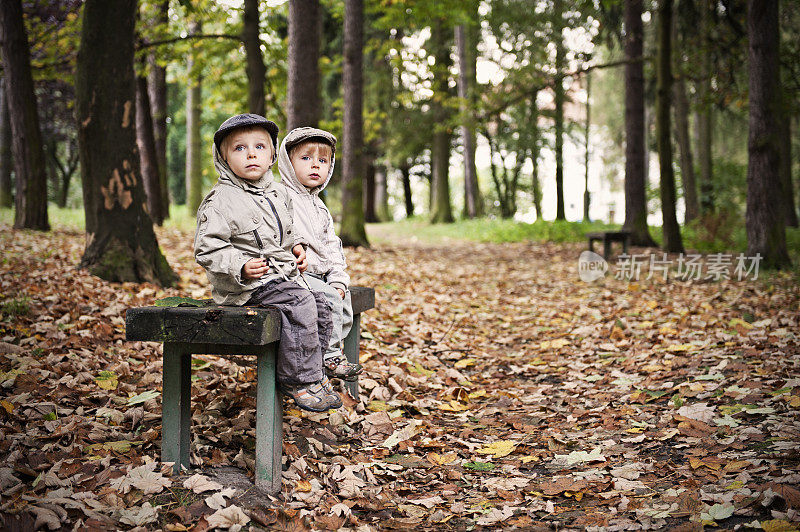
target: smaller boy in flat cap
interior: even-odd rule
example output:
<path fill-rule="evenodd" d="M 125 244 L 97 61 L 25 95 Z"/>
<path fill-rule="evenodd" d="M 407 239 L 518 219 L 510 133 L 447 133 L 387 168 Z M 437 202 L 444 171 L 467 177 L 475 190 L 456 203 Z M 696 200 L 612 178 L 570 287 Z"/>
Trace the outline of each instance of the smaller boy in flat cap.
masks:
<path fill-rule="evenodd" d="M 240 114 L 225 120 L 214 136 L 213 159 L 220 178 L 200 205 L 197 214 L 197 228 L 194 246 L 196 260 L 205 269 L 212 286 L 212 296 L 217 304 L 258 306 L 277 308 L 281 316 L 281 332 L 277 356 L 277 378 L 280 389 L 292 397 L 300 409 L 318 412 L 340 407 L 343 403 L 322 371 L 322 355 L 329 343 L 332 327 L 330 307 L 323 295 L 309 290 L 302 282 L 300 273 L 306 266 L 304 243 L 294 232 L 291 200 L 284 188 L 274 182 L 271 169 L 276 160 L 278 127 L 260 115 Z"/>

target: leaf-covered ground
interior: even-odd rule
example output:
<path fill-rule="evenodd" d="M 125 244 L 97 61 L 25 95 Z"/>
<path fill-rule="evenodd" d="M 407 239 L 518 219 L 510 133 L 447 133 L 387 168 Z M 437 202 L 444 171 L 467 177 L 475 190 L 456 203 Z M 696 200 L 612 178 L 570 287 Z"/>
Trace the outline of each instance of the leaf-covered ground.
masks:
<path fill-rule="evenodd" d="M 111 285 L 74 268 L 84 245 L 82 234 L 13 232 L 5 225 L 0 232 L 0 522 L 3 529 L 96 530 L 321 529 L 576 529 L 599 530 L 736 528 L 797 531 L 800 507 L 800 288 L 791 275 L 762 276 L 758 281 L 685 282 L 601 280 L 587 285 L 577 276 L 578 245 L 452 243 L 433 246 L 401 244 L 347 252 L 354 284 L 374 286 L 378 307 L 363 316 L 362 356 L 366 369 L 360 401 L 323 415 L 307 415 L 285 404 L 284 491 L 275 498 L 254 491 L 239 470 L 253 477 L 255 369 L 243 358 L 197 357 L 193 364 L 193 462 L 199 469 L 174 477 L 159 460 L 161 363 L 159 344 L 124 342 L 124 310 L 169 295 L 207 297 L 207 281 L 191 257 L 191 235 L 162 231 L 159 239 L 181 280 L 179 288 L 166 291 L 142 284 Z"/>

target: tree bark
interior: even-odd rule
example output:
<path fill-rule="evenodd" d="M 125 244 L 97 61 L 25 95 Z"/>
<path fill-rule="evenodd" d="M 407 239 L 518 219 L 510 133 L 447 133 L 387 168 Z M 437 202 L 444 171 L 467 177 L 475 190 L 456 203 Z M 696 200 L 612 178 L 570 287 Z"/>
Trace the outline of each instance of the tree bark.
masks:
<path fill-rule="evenodd" d="M 87 0 L 84 6 L 80 48 L 78 54 L 76 76 L 76 109 L 87 237 L 87 245 L 79 266 L 106 280 L 124 282 L 150 282 L 160 285 L 172 285 L 177 279 L 160 250 L 151 221 L 144 207 L 145 199 L 136 146 L 135 123 L 134 50 L 135 0 L 119 0 L 113 3 L 102 0 Z"/>
<path fill-rule="evenodd" d="M 450 198 L 449 175 L 450 133 L 447 128 L 448 112 L 443 102 L 447 95 L 450 60 L 450 50 L 442 18 L 432 23 L 430 40 L 435 62 L 433 69 L 433 97 L 431 103 L 431 111 L 433 115 L 434 130 L 432 138 L 431 161 L 432 170 L 431 189 L 431 203 L 430 207 L 432 223 L 450 223 L 454 221 Z"/>
<path fill-rule="evenodd" d="M 687 224 L 698 217 L 700 212 L 697 193 L 697 188 L 692 149 L 689 131 L 689 106 L 686 94 L 686 86 L 681 68 L 684 63 L 684 55 L 683 50 L 686 46 L 685 38 L 679 42 L 678 22 L 678 16 L 674 16 L 672 26 L 673 48 L 676 52 L 673 56 L 673 63 L 676 68 L 677 78 L 673 80 L 674 113 L 675 121 L 674 133 L 678 149 L 685 210 L 684 223 Z"/>
<path fill-rule="evenodd" d="M 659 46 L 657 60 L 657 114 L 656 118 L 657 140 L 659 155 L 661 205 L 663 224 L 663 241 L 662 246 L 665 251 L 679 253 L 684 251 L 679 227 L 676 215 L 676 192 L 673 168 L 672 169 L 673 155 L 671 136 L 672 54 L 672 0 L 660 0 L 658 8 L 658 40 Z"/>
<path fill-rule="evenodd" d="M 789 104 L 788 99 L 784 97 L 784 107 L 779 117 L 780 123 L 780 130 L 779 137 L 781 152 L 780 176 L 781 190 L 781 197 L 784 203 L 783 208 L 785 224 L 788 227 L 798 227 L 798 219 L 796 207 L 794 199 L 794 187 L 792 179 L 791 118 L 791 114 L 788 108 Z"/>
<path fill-rule="evenodd" d="M 691 222 L 699 216 L 700 208 L 698 200 L 696 179 L 689 130 L 689 108 L 684 80 L 679 78 L 674 85 L 675 105 L 674 109 L 675 119 L 675 134 L 679 152 L 682 184 L 685 207 L 685 223 Z"/>
<path fill-rule="evenodd" d="M 385 165 L 376 165 L 375 180 L 376 215 L 379 222 L 388 222 L 393 220 L 393 218 L 388 205 L 388 187 L 387 170 Z"/>
<path fill-rule="evenodd" d="M 201 132 L 202 78 L 200 74 L 192 72 L 196 69 L 194 53 L 190 53 L 187 62 L 187 70 L 189 74 L 186 101 L 186 155 L 185 178 L 187 211 L 194 216 L 202 200 L 201 145 Z M 201 29 L 199 23 L 193 23 L 192 33 L 199 33 Z"/>
<path fill-rule="evenodd" d="M 0 40 L 2 40 L 2 59 L 6 83 L 6 92 L 12 135 L 12 145 L 16 184 L 15 211 L 14 228 L 20 228 L 42 230 L 49 230 L 47 206 L 47 174 L 36 99 L 30 65 L 30 51 L 24 24 L 21 0 L 4 0 L 0 6 Z"/>
<path fill-rule="evenodd" d="M 779 1 L 748 0 L 747 19 L 749 42 L 748 56 L 749 94 L 749 123 L 746 228 L 748 240 L 748 255 L 761 254 L 763 266 L 770 268 L 786 268 L 791 265 L 786 246 L 783 208 L 775 208 L 776 201 L 782 205 L 780 176 L 781 150 L 778 137 L 780 133 L 781 95 L 779 63 Z"/>
<path fill-rule="evenodd" d="M 461 111 L 462 115 L 461 134 L 464 153 L 464 218 L 474 218 L 482 216 L 484 212 L 483 199 L 480 191 L 475 160 L 476 140 L 475 128 L 472 124 L 472 114 L 474 110 L 475 100 L 476 70 L 476 27 L 473 17 L 477 17 L 477 5 L 468 2 L 470 20 L 468 24 L 463 24 L 456 27 L 455 36 L 458 58 L 459 71 L 458 86 L 458 95 L 461 100 Z"/>
<path fill-rule="evenodd" d="M 137 145 L 139 153 L 141 170 L 146 197 L 146 202 L 148 213 L 155 224 L 162 226 L 164 219 L 163 210 L 161 200 L 161 191 L 160 184 L 162 179 L 159 173 L 150 103 L 147 87 L 147 78 L 143 76 L 136 76 L 136 129 Z"/>
<path fill-rule="evenodd" d="M 12 155 L 12 137 L 9 113 L 6 93 L 5 88 L 5 77 L 0 80 L 0 208 L 11 208 L 13 205 L 13 196 L 11 175 L 13 162 Z"/>
<path fill-rule="evenodd" d="M 565 220 L 564 190 L 563 183 L 563 146 L 564 124 L 564 112 L 565 94 L 563 86 L 563 76 L 565 51 L 563 39 L 563 0 L 554 0 L 554 16 L 556 57 L 555 61 L 556 77 L 554 83 L 555 148 L 557 209 L 556 220 Z"/>
<path fill-rule="evenodd" d="M 376 195 L 376 168 L 374 158 L 371 154 L 365 157 L 364 192 L 363 196 L 364 204 L 364 217 L 366 223 L 375 223 L 379 221 L 377 217 L 375 201 Z"/>
<path fill-rule="evenodd" d="M 317 127 L 321 115 L 320 80 L 319 64 L 322 9 L 318 0 L 291 0 L 289 4 L 287 107 L 287 132 L 297 127 L 306 126 Z"/>
<path fill-rule="evenodd" d="M 151 53 L 148 57 L 150 68 L 148 79 L 148 87 L 152 118 L 158 168 L 159 182 L 163 218 L 168 220 L 170 203 L 167 158 L 167 98 L 166 67 L 158 64 L 155 55 Z M 155 24 L 166 25 L 168 21 L 168 14 L 169 0 L 163 0 L 157 4 L 157 9 L 155 13 Z"/>
<path fill-rule="evenodd" d="M 248 107 L 250 112 L 263 116 L 265 115 L 265 99 L 264 84 L 266 76 L 266 69 L 261 51 L 259 0 L 245 0 L 243 16 L 243 39 L 246 55 L 246 70 L 248 81 Z"/>
<path fill-rule="evenodd" d="M 586 95 L 587 99 L 586 108 L 585 136 L 584 140 L 585 146 L 585 176 L 583 210 L 583 222 L 590 222 L 590 194 L 588 186 L 589 178 L 590 148 L 590 136 L 591 114 L 591 72 L 587 72 L 586 77 Z"/>
<path fill-rule="evenodd" d="M 645 166 L 646 162 L 644 136 L 644 79 L 642 59 L 643 53 L 642 0 L 625 0 L 624 12 L 625 34 L 625 128 L 626 134 L 625 159 L 625 221 L 622 228 L 631 231 L 631 241 L 634 245 L 647 246 L 655 246 L 647 225 L 647 212 L 645 188 Z"/>
<path fill-rule="evenodd" d="M 342 205 L 342 217 L 340 237 L 346 246 L 368 246 L 363 205 L 364 150 L 363 121 L 363 0 L 345 0 L 343 68 L 344 110 L 343 125 Z M 311 125 L 303 123 L 298 125 Z"/>
<path fill-rule="evenodd" d="M 404 204 L 407 218 L 410 218 L 414 216 L 414 209 L 410 178 L 410 166 L 404 165 L 399 168 L 402 175 L 402 180 L 404 195 Z"/>
<path fill-rule="evenodd" d="M 699 108 L 697 112 L 697 149 L 699 164 L 700 198 L 700 207 L 703 214 L 712 213 L 715 208 L 715 199 L 712 170 L 712 131 L 711 78 L 711 44 L 709 40 L 711 8 L 708 0 L 700 0 L 700 34 L 702 41 L 700 49 L 700 79 L 697 84 L 697 93 L 699 104 Z"/>

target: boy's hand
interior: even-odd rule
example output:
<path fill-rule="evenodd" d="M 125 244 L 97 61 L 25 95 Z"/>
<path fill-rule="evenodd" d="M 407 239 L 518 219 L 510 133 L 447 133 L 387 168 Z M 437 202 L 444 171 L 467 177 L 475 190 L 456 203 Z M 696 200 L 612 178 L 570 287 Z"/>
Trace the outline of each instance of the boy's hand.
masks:
<path fill-rule="evenodd" d="M 242 274 L 245 279 L 252 280 L 258 279 L 264 275 L 269 269 L 266 260 L 262 258 L 253 258 L 245 263 L 242 268 Z"/>
<path fill-rule="evenodd" d="M 345 297 L 345 292 L 343 289 L 336 287 L 338 288 L 336 288 L 341 298 L 344 299 Z"/>
<path fill-rule="evenodd" d="M 297 257 L 296 264 L 300 272 L 304 272 L 307 268 L 308 265 L 306 256 L 306 252 L 301 244 L 297 244 L 292 248 L 293 254 Z"/>

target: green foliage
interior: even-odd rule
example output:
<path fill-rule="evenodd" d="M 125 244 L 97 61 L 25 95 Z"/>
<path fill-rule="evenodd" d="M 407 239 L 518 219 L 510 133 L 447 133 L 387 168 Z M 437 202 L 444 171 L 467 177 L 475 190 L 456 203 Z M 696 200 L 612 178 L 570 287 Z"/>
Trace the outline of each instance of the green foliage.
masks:
<path fill-rule="evenodd" d="M 12 299 L 3 302 L 0 306 L 0 314 L 7 317 L 17 317 L 29 315 L 31 310 L 30 305 L 30 299 L 26 296 Z"/>
<path fill-rule="evenodd" d="M 540 220 L 530 224 L 511 220 L 493 219 L 482 219 L 464 220 L 451 224 L 430 224 L 418 218 L 414 218 L 386 224 L 372 224 L 368 226 L 369 239 L 378 242 L 389 242 L 398 237 L 416 239 L 423 242 L 439 242 L 450 239 L 463 239 L 481 242 L 521 242 L 525 241 L 546 242 L 585 242 L 585 233 L 609 229 L 613 226 L 598 222 L 589 222 L 546 221 Z"/>

